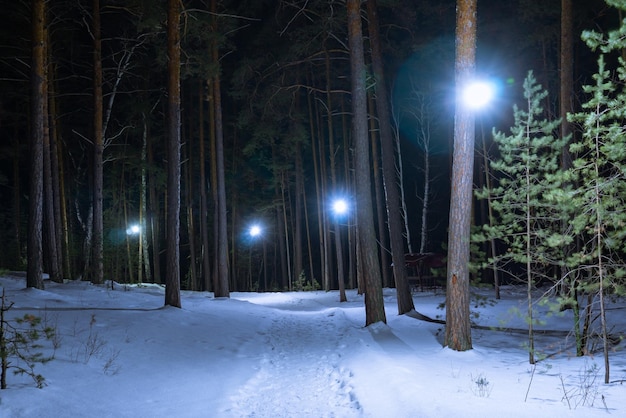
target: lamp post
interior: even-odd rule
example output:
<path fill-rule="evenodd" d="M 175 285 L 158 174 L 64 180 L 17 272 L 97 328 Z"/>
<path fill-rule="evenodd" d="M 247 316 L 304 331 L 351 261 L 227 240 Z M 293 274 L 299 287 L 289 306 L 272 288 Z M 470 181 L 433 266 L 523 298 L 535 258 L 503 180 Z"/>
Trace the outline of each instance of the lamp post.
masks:
<path fill-rule="evenodd" d="M 347 216 L 350 210 L 350 206 L 347 199 L 339 197 L 332 200 L 331 207 L 333 215 L 334 221 L 335 242 L 337 262 L 337 274 L 340 297 L 340 302 L 346 302 L 347 300 L 345 289 L 343 254 L 341 235 L 339 228 L 339 220 Z"/>
<path fill-rule="evenodd" d="M 142 251 L 143 253 L 142 242 L 142 227 L 138 224 L 133 224 L 128 227 L 126 233 L 130 236 L 138 236 L 138 259 L 137 257 L 138 263 L 138 281 L 141 285 L 142 281 L 143 263 Z"/>
<path fill-rule="evenodd" d="M 253 223 L 248 230 L 248 234 L 251 240 L 254 241 L 261 239 L 262 241 L 262 255 L 263 277 L 263 282 L 264 290 L 267 290 L 267 278 L 266 255 L 266 249 L 265 240 L 263 239 L 264 229 L 261 224 L 257 223 Z M 250 245 L 249 264 L 249 287 L 252 288 L 252 244 Z"/>

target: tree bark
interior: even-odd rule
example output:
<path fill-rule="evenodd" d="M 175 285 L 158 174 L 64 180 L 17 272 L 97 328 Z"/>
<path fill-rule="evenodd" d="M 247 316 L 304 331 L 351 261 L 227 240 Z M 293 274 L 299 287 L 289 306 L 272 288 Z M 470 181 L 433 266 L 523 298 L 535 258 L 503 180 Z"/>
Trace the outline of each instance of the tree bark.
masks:
<path fill-rule="evenodd" d="M 30 157 L 29 223 L 28 230 L 27 267 L 26 286 L 40 289 L 44 289 L 43 276 L 43 246 L 42 237 L 43 215 L 43 146 L 44 124 L 44 103 L 46 99 L 44 95 L 45 75 L 44 60 L 45 42 L 45 0 L 33 0 L 32 9 L 32 33 L 31 80 L 31 116 Z"/>
<path fill-rule="evenodd" d="M 181 308 L 180 287 L 180 250 L 179 245 L 180 235 L 180 192 L 181 186 L 180 151 L 181 144 L 180 121 L 180 34 L 179 30 L 180 20 L 180 0 L 168 0 L 167 27 L 168 83 L 167 158 L 168 163 L 167 174 L 167 245 L 165 305 Z"/>
<path fill-rule="evenodd" d="M 391 114 L 387 89 L 385 82 L 382 59 L 382 54 L 379 37 L 379 29 L 376 0 L 367 0 L 367 6 L 369 25 L 369 35 L 372 48 L 372 63 L 376 84 L 376 107 L 379 121 L 381 145 L 383 179 L 386 202 L 389 234 L 393 268 L 397 295 L 398 313 L 403 314 L 414 310 L 414 305 L 409 285 L 404 261 L 403 226 L 400 195 L 398 184 L 398 173 L 396 169 L 394 143 L 391 125 Z"/>
<path fill-rule="evenodd" d="M 366 326 L 378 322 L 386 322 L 379 264 L 377 253 L 371 190 L 370 149 L 367 120 L 367 105 L 362 30 L 360 10 L 360 0 L 347 0 L 348 33 L 350 53 L 352 102 L 353 133 L 355 154 L 356 200 L 357 223 L 363 278 L 365 289 Z"/>
<path fill-rule="evenodd" d="M 204 106 L 205 96 L 200 93 L 198 106 L 200 110 L 199 115 L 199 154 L 200 164 L 199 168 L 200 174 L 199 186 L 200 202 L 200 224 L 202 245 L 201 246 L 201 269 L 202 273 L 204 290 L 208 292 L 211 287 L 211 270 L 209 246 L 208 214 L 207 193 L 206 164 L 205 140 L 204 129 Z M 200 90 L 203 91 L 203 81 L 200 81 Z"/>
<path fill-rule="evenodd" d="M 446 317 L 446 329 L 444 345 L 454 350 L 463 351 L 472 349 L 469 304 L 469 276 L 470 230 L 471 225 L 475 127 L 474 114 L 459 100 L 460 92 L 473 76 L 475 67 L 476 33 L 476 0 L 457 0 L 455 73 L 457 93 L 455 113 L 451 201 L 449 224 Z"/>
<path fill-rule="evenodd" d="M 221 87 L 221 81 L 219 69 L 213 77 L 215 116 L 216 161 L 217 179 L 217 206 L 218 224 L 217 233 L 218 237 L 217 258 L 217 278 L 218 288 L 214 289 L 215 297 L 229 297 L 230 293 L 229 288 L 228 243 L 225 180 L 224 149 L 224 138 L 222 118 Z M 211 10 L 213 14 L 213 29 L 217 34 L 217 0 L 212 0 L 211 5 Z M 218 43 L 214 41 L 212 47 L 212 52 L 213 62 L 219 64 L 219 56 Z"/>
<path fill-rule="evenodd" d="M 103 264 L 103 152 L 104 148 L 103 135 L 103 107 L 101 45 L 100 3 L 99 0 L 93 0 L 92 6 L 93 22 L 93 44 L 94 48 L 93 59 L 93 86 L 94 90 L 93 97 L 94 112 L 93 163 L 93 229 L 92 254 L 93 260 L 92 265 L 93 271 L 92 278 L 92 282 L 96 284 L 100 284 L 104 281 Z"/>

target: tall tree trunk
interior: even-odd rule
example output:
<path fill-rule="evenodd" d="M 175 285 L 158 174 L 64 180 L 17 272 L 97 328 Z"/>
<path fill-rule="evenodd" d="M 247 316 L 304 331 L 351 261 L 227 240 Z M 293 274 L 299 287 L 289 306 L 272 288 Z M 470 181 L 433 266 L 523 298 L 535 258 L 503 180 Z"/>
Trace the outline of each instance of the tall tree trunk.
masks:
<path fill-rule="evenodd" d="M 148 196 L 150 203 L 146 209 L 146 218 L 150 231 L 150 235 L 152 246 L 152 269 L 154 282 L 159 284 L 163 283 L 162 279 L 161 262 L 161 235 L 160 218 L 161 220 L 160 202 L 157 190 L 157 176 L 154 170 L 149 171 L 148 186 Z M 149 124 L 146 124 L 145 128 L 147 131 L 147 160 L 148 166 L 153 167 L 155 163 L 154 160 L 153 139 L 150 133 Z"/>
<path fill-rule="evenodd" d="M 302 213 L 304 204 L 303 200 L 304 182 L 304 170 L 302 160 L 302 146 L 300 141 L 298 141 L 295 146 L 295 182 L 294 217 L 293 260 L 293 275 L 296 280 L 301 277 L 305 277 L 303 265 L 303 247 L 302 218 Z M 311 283 L 313 283 L 312 278 L 311 279 Z"/>
<path fill-rule="evenodd" d="M 16 252 L 12 255 L 17 260 L 22 260 L 24 256 L 22 249 L 22 235 L 20 226 L 22 221 L 22 210 L 21 199 L 23 192 L 20 171 L 20 158 L 13 158 L 13 207 L 13 227 Z M 23 139 L 20 132 L 17 124 L 15 125 L 14 142 L 14 156 L 20 155 L 21 143 Z"/>
<path fill-rule="evenodd" d="M 320 247 L 319 259 L 321 260 L 320 269 L 320 274 L 323 275 L 324 263 L 323 238 L 321 224 L 322 226 L 322 215 L 321 206 L 323 201 L 321 197 L 320 182 L 321 182 L 318 165 L 317 148 L 316 138 L 318 134 L 316 112 L 317 107 L 313 103 L 314 98 L 312 94 L 307 94 L 307 102 L 309 122 L 311 137 L 311 158 L 313 165 L 313 171 L 315 187 L 316 207 L 318 226 L 319 243 Z M 311 266 L 311 276 L 314 277 L 316 271 L 312 263 L 312 249 L 309 245 L 309 254 Z M 322 285 L 324 284 L 323 277 L 322 278 Z M 308 223 L 308 215 L 307 217 L 307 225 Z"/>
<path fill-rule="evenodd" d="M 167 155 L 167 249 L 166 274 L 165 305 L 181 308 L 180 285 L 180 250 L 179 246 L 180 222 L 180 198 L 181 180 L 180 157 L 181 140 L 180 123 L 180 103 L 181 98 L 180 85 L 180 0 L 168 0 L 167 25 L 168 84 Z"/>
<path fill-rule="evenodd" d="M 463 351 L 472 349 L 469 303 L 469 272 L 470 236 L 472 205 L 473 167 L 474 161 L 475 123 L 474 116 L 468 108 L 461 102 L 459 93 L 474 75 L 475 67 L 476 35 L 476 0 L 457 0 L 455 73 L 457 93 L 455 109 L 453 168 L 449 227 L 446 313 L 446 329 L 444 345 L 454 350 Z"/>
<path fill-rule="evenodd" d="M 94 117 L 93 128 L 93 203 L 92 256 L 93 260 L 92 265 L 93 271 L 92 282 L 99 285 L 104 281 L 103 250 L 103 153 L 104 149 L 103 132 L 103 98 L 102 85 L 103 77 L 102 73 L 101 46 L 100 0 L 93 0 L 92 6 L 93 24 L 92 32 L 94 49 L 93 56 L 93 106 Z"/>
<path fill-rule="evenodd" d="M 43 245 L 42 238 L 43 216 L 43 147 L 44 125 L 44 104 L 46 99 L 44 94 L 45 78 L 45 18 L 45 0 L 33 0 L 31 25 L 32 29 L 31 91 L 31 123 L 30 146 L 29 154 L 30 158 L 29 222 L 28 231 L 27 266 L 26 286 L 40 289 L 44 289 L 43 276 Z"/>
<path fill-rule="evenodd" d="M 193 176 L 193 161 L 194 151 L 192 147 L 192 135 L 184 135 L 185 138 L 184 142 L 186 146 L 183 150 L 183 159 L 186 163 L 184 169 L 186 181 L 185 194 L 185 199 L 187 226 L 187 232 L 189 247 L 189 281 L 187 285 L 189 290 L 197 291 L 197 271 L 196 228 L 194 219 L 193 198 L 194 185 Z M 188 112 L 188 126 L 191 126 L 191 114 Z"/>
<path fill-rule="evenodd" d="M 58 271 L 57 278 L 58 281 L 63 281 L 64 274 L 63 255 L 63 240 L 61 192 L 61 153 L 59 152 L 58 127 L 56 122 L 57 116 L 56 96 L 54 86 L 54 66 L 52 63 L 52 54 L 49 47 L 46 56 L 48 57 L 47 74 L 48 84 L 47 82 L 48 111 L 47 111 L 49 127 L 47 131 L 50 137 L 50 167 L 51 175 L 50 179 L 52 198 L 52 211 L 56 252 L 57 266 Z M 66 275 L 70 270 L 65 270 Z"/>
<path fill-rule="evenodd" d="M 387 234 L 387 227 L 388 223 L 386 217 L 384 189 L 383 179 L 381 178 L 382 172 L 379 163 L 381 159 L 378 145 L 379 135 L 380 131 L 376 125 L 375 110 L 374 100 L 371 93 L 368 92 L 369 124 L 369 131 L 371 144 L 372 158 L 371 156 L 374 187 L 374 196 L 376 204 L 376 214 L 379 242 L 378 248 L 380 256 L 382 275 L 382 281 L 383 287 L 390 287 L 390 279 L 389 268 L 390 264 L 388 256 Z"/>
<path fill-rule="evenodd" d="M 148 207 L 147 203 L 148 195 L 147 160 L 148 130 L 145 118 L 145 114 L 143 114 L 142 150 L 141 151 L 141 181 L 140 204 L 140 223 L 141 233 L 140 237 L 142 250 L 143 252 L 141 256 L 142 270 L 145 270 L 145 276 L 148 283 L 153 281 L 151 265 L 149 253 L 148 227 Z"/>
<path fill-rule="evenodd" d="M 325 50 L 326 101 L 327 121 L 331 178 L 331 185 L 333 189 L 333 193 L 345 193 L 345 190 L 338 191 L 336 160 L 336 155 L 334 142 L 333 111 L 332 104 L 330 66 L 330 58 L 327 50 Z M 335 248 L 336 252 L 337 268 L 337 277 L 341 303 L 347 301 L 345 290 L 345 286 L 343 254 L 341 235 L 339 224 L 336 218 L 337 214 L 335 214 L 334 231 Z"/>
<path fill-rule="evenodd" d="M 217 260 L 218 287 L 215 291 L 215 297 L 229 297 L 230 293 L 229 288 L 228 243 L 227 224 L 226 196 L 225 185 L 224 144 L 224 138 L 222 116 L 221 89 L 221 79 L 219 71 L 213 76 L 215 116 L 216 161 L 217 179 L 217 204 L 218 226 L 217 233 L 218 237 Z M 213 28 L 215 33 L 217 33 L 217 0 L 212 0 L 211 5 L 211 10 L 213 14 Z M 214 64 L 219 64 L 219 53 L 217 41 L 214 39 L 212 47 L 212 56 Z"/>
<path fill-rule="evenodd" d="M 44 133 L 43 137 L 44 171 L 44 236 L 45 240 L 44 251 L 44 258 L 47 258 L 47 262 L 50 279 L 56 282 L 62 282 L 59 262 L 57 240 L 57 229 L 55 224 L 54 205 L 53 175 L 52 170 L 52 157 L 51 153 L 48 99 L 48 95 L 47 82 L 44 85 L 44 94 L 45 98 L 44 105 Z M 45 76 L 47 79 L 47 71 Z"/>
<path fill-rule="evenodd" d="M 353 166 L 353 153 L 347 150 L 352 150 L 350 139 L 350 131 L 346 107 L 345 96 L 342 96 L 341 103 L 342 127 L 342 136 L 344 141 L 343 145 L 344 153 L 344 177 L 348 195 L 353 196 L 356 188 Z M 356 282 L 357 281 L 356 240 L 356 222 L 352 222 L 348 228 L 348 285 L 352 289 L 358 286 Z"/>
<path fill-rule="evenodd" d="M 200 176 L 199 184 L 200 206 L 200 224 L 202 245 L 201 248 L 201 261 L 204 290 L 208 291 L 211 287 L 210 283 L 211 271 L 209 244 L 208 215 L 207 193 L 206 164 L 205 140 L 204 129 L 204 104 L 205 98 L 204 94 L 200 94 L 198 106 L 200 110 L 199 115 L 199 156 L 200 162 L 199 166 Z M 201 93 L 205 87 L 202 79 L 199 86 Z"/>
<path fill-rule="evenodd" d="M 369 24 L 369 35 L 372 48 L 372 62 L 376 84 L 376 105 L 380 129 L 383 177 L 387 206 L 387 213 L 393 268 L 397 293 L 398 314 L 403 314 L 414 309 L 414 305 L 409 285 L 404 261 L 403 224 L 401 214 L 401 206 L 400 193 L 398 187 L 398 173 L 396 169 L 394 143 L 391 125 L 391 114 L 388 95 L 383 71 L 382 54 L 379 37 L 379 29 L 376 0 L 368 0 L 367 5 Z"/>
<path fill-rule="evenodd" d="M 370 156 L 367 119 L 367 102 L 365 80 L 365 69 L 360 8 L 360 0 L 347 0 L 348 33 L 350 53 L 352 96 L 353 133 L 355 152 L 355 165 L 358 237 L 360 245 L 360 253 L 365 290 L 366 326 L 378 322 L 386 322 L 378 256 L 376 247 L 377 243 L 372 209 Z"/>

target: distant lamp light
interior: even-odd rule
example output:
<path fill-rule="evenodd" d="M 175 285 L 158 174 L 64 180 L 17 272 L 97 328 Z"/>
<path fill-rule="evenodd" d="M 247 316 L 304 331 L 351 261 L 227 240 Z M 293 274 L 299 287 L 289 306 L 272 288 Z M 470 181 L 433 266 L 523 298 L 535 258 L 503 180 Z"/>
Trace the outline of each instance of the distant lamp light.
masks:
<path fill-rule="evenodd" d="M 129 226 L 127 230 L 126 231 L 127 235 L 136 235 L 140 233 L 141 229 L 139 225 L 138 224 L 134 224 L 130 226 Z"/>
<path fill-rule="evenodd" d="M 481 109 L 488 105 L 493 99 L 495 95 L 495 87 L 493 83 L 486 81 L 473 81 L 465 86 L 462 93 L 462 99 L 465 105 L 472 109 Z"/>
<path fill-rule="evenodd" d="M 345 214 L 348 212 L 349 208 L 348 202 L 344 199 L 342 198 L 338 198 L 333 201 L 332 206 L 332 210 L 334 214 L 340 216 Z"/>
<path fill-rule="evenodd" d="M 249 230 L 249 235 L 254 238 L 260 236 L 262 232 L 262 228 L 257 224 L 255 224 L 251 226 Z"/>

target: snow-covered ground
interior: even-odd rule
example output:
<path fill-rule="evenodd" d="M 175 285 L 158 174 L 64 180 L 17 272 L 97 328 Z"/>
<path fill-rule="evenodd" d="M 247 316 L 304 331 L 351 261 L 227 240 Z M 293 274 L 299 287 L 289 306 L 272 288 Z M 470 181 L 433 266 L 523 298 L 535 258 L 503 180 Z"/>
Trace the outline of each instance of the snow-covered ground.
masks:
<path fill-rule="evenodd" d="M 388 323 L 365 327 L 364 298 L 348 290 L 348 302 L 339 304 L 338 292 L 233 293 L 230 299 L 214 299 L 211 293 L 183 292 L 183 309 L 163 307 L 164 291 L 157 285 L 101 287 L 84 282 L 57 284 L 46 281 L 46 290 L 25 289 L 25 277 L 7 275 L 0 278 L 0 286 L 14 305 L 6 314 L 9 318 L 33 314 L 56 329 L 57 337 L 45 344 L 44 354 L 54 353 L 54 360 L 36 366 L 35 371 L 44 375 L 46 386 L 38 390 L 30 377 L 7 375 L 8 389 L 0 391 L 0 417 L 118 417 L 395 417 L 571 417 L 626 416 L 626 341 L 614 346 L 611 356 L 611 384 L 603 385 L 604 367 L 601 353 L 580 358 L 574 356 L 573 340 L 558 332 L 572 329 L 571 311 L 548 316 L 549 306 L 537 306 L 546 322 L 539 327 L 552 332 L 537 335 L 536 349 L 543 358 L 536 366 L 529 365 L 524 331 L 473 329 L 473 350 L 460 353 L 441 347 L 442 326 L 397 313 L 394 289 L 384 289 Z M 492 291 L 484 290 L 473 308 L 477 325 L 525 329 L 523 316 L 525 296 L 522 288 L 506 287 L 498 304 L 492 298 Z M 445 296 L 442 291 L 414 293 L 417 311 L 433 318 L 446 314 L 439 307 Z M 614 336 L 626 332 L 626 303 L 612 303 L 608 319 Z"/>

